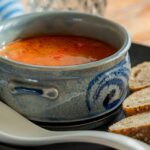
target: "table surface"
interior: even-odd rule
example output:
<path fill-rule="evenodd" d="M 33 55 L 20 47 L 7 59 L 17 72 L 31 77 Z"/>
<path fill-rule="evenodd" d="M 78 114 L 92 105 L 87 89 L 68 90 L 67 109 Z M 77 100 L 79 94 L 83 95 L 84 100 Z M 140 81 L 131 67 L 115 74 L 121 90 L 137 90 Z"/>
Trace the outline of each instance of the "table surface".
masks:
<path fill-rule="evenodd" d="M 131 35 L 132 39 L 132 41 L 138 43 L 150 46 L 150 0 L 107 0 L 107 7 L 105 11 L 105 17 L 117 22 L 125 26 Z"/>

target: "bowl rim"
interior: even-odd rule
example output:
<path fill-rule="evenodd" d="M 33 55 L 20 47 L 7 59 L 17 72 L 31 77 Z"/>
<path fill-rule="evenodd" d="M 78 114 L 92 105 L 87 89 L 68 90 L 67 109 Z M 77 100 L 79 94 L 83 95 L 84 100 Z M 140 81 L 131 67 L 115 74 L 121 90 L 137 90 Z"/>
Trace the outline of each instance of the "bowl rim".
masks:
<path fill-rule="evenodd" d="M 64 11 L 57 11 L 53 12 L 49 11 L 51 12 L 38 12 L 27 14 L 10 19 L 9 20 L 1 21 L 0 26 L 1 26 L 6 23 L 17 20 L 21 21 L 23 18 L 24 17 L 29 18 L 40 17 L 48 15 L 69 15 L 80 17 L 92 17 L 96 19 L 100 19 L 113 25 L 114 26 L 118 27 L 119 30 L 124 34 L 125 38 L 124 42 L 120 49 L 119 49 L 113 54 L 107 57 L 100 60 L 83 64 L 76 65 L 62 66 L 49 66 L 35 65 L 22 63 L 20 62 L 5 58 L 1 56 L 0 57 L 0 62 L 7 63 L 5 64 L 16 66 L 18 67 L 31 69 L 36 70 L 61 71 L 66 71 L 81 70 L 96 67 L 107 64 L 117 59 L 126 54 L 129 49 L 131 45 L 131 39 L 130 35 L 126 29 L 126 28 L 119 24 L 115 22 L 105 18 L 104 17 L 91 14 L 87 13 L 76 12 L 70 11 L 72 12 Z"/>

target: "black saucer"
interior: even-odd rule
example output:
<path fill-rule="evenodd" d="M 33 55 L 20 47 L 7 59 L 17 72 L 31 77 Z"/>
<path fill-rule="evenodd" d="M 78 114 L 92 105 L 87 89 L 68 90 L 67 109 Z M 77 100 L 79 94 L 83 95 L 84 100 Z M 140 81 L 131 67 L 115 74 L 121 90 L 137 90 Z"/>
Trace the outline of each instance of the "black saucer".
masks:
<path fill-rule="evenodd" d="M 73 123 L 62 124 L 58 125 L 56 124 L 36 123 L 41 126 L 48 129 L 61 130 L 67 130 L 84 129 L 88 129 L 103 130 L 101 131 L 107 130 L 108 126 L 112 123 L 117 121 L 124 117 L 124 116 L 120 106 L 119 108 L 118 108 L 112 112 L 102 117 L 97 117 L 87 121 Z M 30 149 L 35 150 L 61 150 L 85 150 L 83 149 L 90 150 L 115 150 L 101 145 L 90 144 L 80 143 L 67 143 L 65 144 L 57 144 L 48 146 L 36 147 L 19 147 L 4 145 L 1 144 L 0 146 L 0 150 L 26 150 Z M 136 66 L 135 65 L 144 61 L 150 61 L 150 47 L 145 46 L 133 43 L 130 49 L 129 53 L 131 58 L 131 62 L 132 66 Z"/>
<path fill-rule="evenodd" d="M 60 130 L 82 130 L 93 129 L 97 128 L 101 126 L 102 128 L 105 127 L 105 129 L 108 125 L 108 123 L 112 123 L 118 120 L 119 120 L 124 117 L 123 111 L 122 110 L 120 105 L 119 108 L 118 108 L 107 114 L 99 117 L 97 117 L 90 119 L 82 121 L 66 123 L 58 123 L 60 124 L 54 123 L 47 123 L 33 122 L 40 126 L 47 129 L 59 131 Z"/>

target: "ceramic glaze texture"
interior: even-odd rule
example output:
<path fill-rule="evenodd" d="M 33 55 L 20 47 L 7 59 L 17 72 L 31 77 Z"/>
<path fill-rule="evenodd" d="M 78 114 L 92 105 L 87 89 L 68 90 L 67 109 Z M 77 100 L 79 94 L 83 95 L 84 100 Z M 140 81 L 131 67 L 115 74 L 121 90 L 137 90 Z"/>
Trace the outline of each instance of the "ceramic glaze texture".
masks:
<path fill-rule="evenodd" d="M 4 80 L 2 85 L 1 83 L 1 91 L 3 94 L 2 96 L 5 101 L 16 110 L 33 120 L 40 121 L 52 121 L 75 120 L 92 117 L 105 114 L 116 108 L 121 104 L 125 97 L 127 93 L 127 89 L 129 73 L 130 68 L 129 57 L 127 56 L 123 60 L 116 65 L 102 72 L 97 70 L 97 71 L 86 72 L 80 77 L 74 76 L 70 77 L 66 76 L 66 78 L 61 79 L 61 83 L 58 78 L 57 80 L 49 79 L 45 81 L 36 82 L 34 79 L 30 80 L 23 82 L 17 79 L 9 81 Z M 15 74 L 12 72 L 9 77 L 13 75 Z M 3 71 L 3 75 L 8 77 Z M 44 76 L 40 78 L 44 78 Z M 39 83 L 43 82 L 43 84 Z"/>
<path fill-rule="evenodd" d="M 115 107 L 119 105 L 125 97 L 127 93 L 128 80 L 129 76 L 130 68 L 129 58 L 127 55 L 126 58 L 119 63 L 113 67 L 103 72 L 98 73 L 90 82 L 87 89 L 86 96 L 86 101 L 89 112 L 96 112 L 100 110 L 110 110 Z M 99 108 L 99 106 L 102 106 L 102 108 Z"/>
<path fill-rule="evenodd" d="M 43 35 L 72 35 L 83 36 L 97 39 L 101 39 L 119 49 L 114 55 L 102 60 L 86 64 L 73 66 L 57 67 L 45 67 L 28 65 L 10 61 L 0 57 L 0 93 L 1 99 L 14 109 L 28 118 L 36 121 L 53 122 L 64 122 L 81 120 L 97 116 L 101 116 L 110 112 L 119 106 L 125 98 L 127 90 L 128 79 L 130 68 L 130 61 L 127 52 L 130 46 L 130 39 L 125 29 L 114 23 L 102 18 L 86 14 L 66 12 L 40 13 L 26 15 L 22 17 L 18 17 L 0 24 L 0 44 L 3 45 L 5 43 L 13 41 L 17 39 Z"/>

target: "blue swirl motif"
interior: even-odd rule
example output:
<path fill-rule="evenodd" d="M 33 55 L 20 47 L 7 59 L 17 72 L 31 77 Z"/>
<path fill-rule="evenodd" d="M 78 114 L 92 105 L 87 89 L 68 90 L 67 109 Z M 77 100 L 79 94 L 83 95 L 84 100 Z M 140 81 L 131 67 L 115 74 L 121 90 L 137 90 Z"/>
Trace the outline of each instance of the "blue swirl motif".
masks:
<path fill-rule="evenodd" d="M 91 80 L 88 86 L 86 94 L 86 102 L 89 112 L 94 111 L 101 110 L 99 109 L 108 110 L 118 105 L 122 99 L 126 94 L 126 89 L 128 81 L 129 73 L 129 69 L 130 69 L 128 57 L 125 58 L 127 59 L 125 59 L 118 64 L 112 68 L 108 70 L 98 74 Z M 103 106 L 103 108 L 98 108 L 101 106 Z"/>

